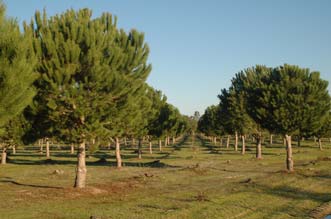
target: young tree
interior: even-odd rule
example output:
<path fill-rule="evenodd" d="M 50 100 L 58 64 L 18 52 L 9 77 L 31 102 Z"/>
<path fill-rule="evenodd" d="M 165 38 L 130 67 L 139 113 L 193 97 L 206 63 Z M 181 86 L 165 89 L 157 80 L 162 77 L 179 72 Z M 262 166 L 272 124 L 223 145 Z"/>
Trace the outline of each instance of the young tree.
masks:
<path fill-rule="evenodd" d="M 318 72 L 312 72 L 308 69 L 303 69 L 297 66 L 290 65 L 286 65 L 275 68 L 270 71 L 258 71 L 258 67 L 254 69 L 257 74 L 249 87 L 249 104 L 250 114 L 254 119 L 258 123 L 264 128 L 268 129 L 270 132 L 279 133 L 285 136 L 287 153 L 286 164 L 288 171 L 293 171 L 293 163 L 291 137 L 294 134 L 298 133 L 298 131 L 308 119 L 312 122 L 311 126 L 319 129 L 321 120 L 323 120 L 330 111 L 330 99 L 327 88 L 328 82 L 321 79 Z"/>
<path fill-rule="evenodd" d="M 106 131 L 104 126 L 108 121 L 111 108 L 116 106 L 116 102 L 124 99 L 142 85 L 150 72 L 151 67 L 146 63 L 149 51 L 148 47 L 144 42 L 143 34 L 133 30 L 128 33 L 117 29 L 116 22 L 110 14 L 106 13 L 99 18 L 92 19 L 92 12 L 86 8 L 78 11 L 69 10 L 62 14 L 47 19 L 46 12 L 42 16 L 36 11 L 35 22 L 31 22 L 30 29 L 34 31 L 34 46 L 40 60 L 38 70 L 41 76 L 36 85 L 39 91 L 35 101 L 46 110 L 45 120 L 52 124 L 53 129 L 51 133 L 56 136 L 61 135 L 62 130 L 71 129 L 65 133 L 79 145 L 77 156 L 78 160 L 76 171 L 75 187 L 81 188 L 85 187 L 86 179 L 85 147 L 87 140 L 92 139 Z"/>
<path fill-rule="evenodd" d="M 5 13 L 5 7 L 0 1 L 0 137 L 8 138 L 10 136 L 6 136 L 8 129 L 10 121 L 14 121 L 22 112 L 27 105 L 30 104 L 32 99 L 35 94 L 35 91 L 32 85 L 37 76 L 34 71 L 34 67 L 36 60 L 32 50 L 30 40 L 30 31 L 23 35 L 20 33 L 19 26 L 15 20 L 6 18 Z M 2 164 L 6 163 L 6 154 L 7 146 L 2 143 Z"/>

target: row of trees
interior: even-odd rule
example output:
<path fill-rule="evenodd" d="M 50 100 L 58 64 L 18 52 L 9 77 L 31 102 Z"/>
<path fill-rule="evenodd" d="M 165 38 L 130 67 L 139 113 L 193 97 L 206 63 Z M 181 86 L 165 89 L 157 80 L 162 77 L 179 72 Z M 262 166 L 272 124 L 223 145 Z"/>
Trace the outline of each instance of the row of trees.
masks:
<path fill-rule="evenodd" d="M 149 51 L 149 47 L 144 40 L 144 34 L 134 29 L 128 32 L 116 27 L 117 18 L 108 13 L 103 14 L 97 18 L 92 18 L 92 13 L 88 8 L 77 11 L 69 10 L 64 13 L 48 18 L 45 11 L 41 13 L 37 11 L 29 24 L 24 23 L 24 33 L 21 33 L 16 21 L 5 17 L 5 7 L 1 3 L 0 8 L 0 132 L 2 148 L 2 162 L 5 163 L 7 147 L 22 143 L 33 143 L 40 139 L 46 139 L 46 153 L 49 158 L 49 140 L 52 139 L 74 145 L 78 145 L 78 160 L 75 183 L 75 187 L 82 188 L 86 185 L 86 167 L 85 158 L 86 144 L 97 146 L 107 142 L 114 141 L 116 146 L 116 156 L 118 168 L 122 165 L 120 150 L 120 139 L 126 137 L 138 139 L 138 156 L 141 157 L 142 139 L 149 139 L 151 152 L 152 140 L 158 139 L 161 148 L 161 139 L 175 138 L 188 131 L 191 124 L 188 117 L 182 116 L 176 108 L 166 102 L 166 97 L 160 92 L 147 85 L 146 80 L 151 71 L 151 65 L 147 63 Z"/>
<path fill-rule="evenodd" d="M 245 154 L 245 136 L 252 135 L 256 140 L 256 158 L 262 158 L 261 140 L 264 133 L 269 133 L 272 141 L 272 134 L 282 135 L 286 141 L 286 148 L 287 152 L 286 165 L 288 171 L 293 171 L 292 142 L 292 136 L 296 136 L 299 140 L 303 137 L 317 137 L 321 145 L 321 137 L 331 137 L 331 132 L 330 97 L 328 91 L 328 82 L 320 78 L 320 72 L 312 72 L 308 69 L 286 64 L 275 68 L 258 65 L 254 67 L 246 69 L 236 74 L 232 80 L 229 89 L 223 89 L 218 96 L 220 101 L 218 105 L 208 107 L 199 121 L 198 126 L 199 131 L 209 136 L 221 136 L 227 134 L 235 136 L 235 151 L 238 147 L 238 137 L 241 136 L 242 140 L 242 154 Z"/>

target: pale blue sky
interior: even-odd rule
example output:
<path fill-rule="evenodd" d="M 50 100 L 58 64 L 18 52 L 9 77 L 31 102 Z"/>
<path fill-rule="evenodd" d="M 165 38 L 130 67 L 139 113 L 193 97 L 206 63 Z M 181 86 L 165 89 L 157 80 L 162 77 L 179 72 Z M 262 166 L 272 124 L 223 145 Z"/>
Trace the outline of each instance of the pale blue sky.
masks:
<path fill-rule="evenodd" d="M 153 70 L 148 80 L 149 84 L 158 89 L 162 90 L 168 97 L 168 101 L 178 107 L 182 113 L 190 115 L 197 110 L 201 112 L 209 105 L 218 103 L 217 95 L 222 88 L 227 88 L 230 84 L 230 80 L 236 72 L 256 64 L 264 64 L 270 66 L 277 66 L 285 63 L 294 64 L 320 71 L 323 79 L 331 81 L 331 0 L 202 0 L 85 0 L 3 0 L 7 6 L 7 15 L 15 17 L 21 22 L 25 20 L 30 20 L 36 9 L 41 10 L 45 7 L 50 16 L 70 8 L 76 9 L 86 7 L 93 10 L 94 16 L 98 16 L 103 12 L 107 11 L 118 16 L 118 26 L 127 30 L 134 28 L 145 33 L 146 40 L 151 49 L 150 60 L 153 66 Z"/>

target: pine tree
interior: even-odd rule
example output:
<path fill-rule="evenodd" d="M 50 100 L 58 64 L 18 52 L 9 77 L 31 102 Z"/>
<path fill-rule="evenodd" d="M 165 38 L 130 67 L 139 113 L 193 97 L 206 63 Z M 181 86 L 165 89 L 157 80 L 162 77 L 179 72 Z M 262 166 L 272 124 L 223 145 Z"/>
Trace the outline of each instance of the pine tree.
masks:
<path fill-rule="evenodd" d="M 34 65 L 36 61 L 31 47 L 29 42 L 30 38 L 27 32 L 25 36 L 20 33 L 18 25 L 16 21 L 5 17 L 5 7 L 0 1 L 0 89 L 0 136 L 7 138 L 6 128 L 9 122 L 21 114 L 25 107 L 30 104 L 35 92 L 32 85 L 37 76 L 34 72 Z M 6 145 L 2 144 L 2 163 L 6 163 L 6 152 L 7 148 Z"/>
<path fill-rule="evenodd" d="M 86 142 L 100 135 L 105 135 L 106 130 L 105 125 L 109 123 L 109 115 L 114 111 L 113 107 L 118 106 L 117 102 L 125 101 L 128 95 L 141 87 L 146 79 L 151 69 L 150 65 L 146 64 L 149 51 L 148 47 L 144 42 L 144 35 L 133 29 L 128 33 L 122 30 L 118 30 L 116 26 L 116 20 L 108 13 L 103 14 L 100 18 L 92 19 L 92 12 L 86 8 L 78 11 L 69 10 L 62 14 L 47 19 L 46 12 L 42 15 L 36 11 L 35 21 L 30 24 L 30 30 L 34 30 L 34 47 L 40 59 L 38 70 L 41 76 L 36 85 L 39 91 L 35 100 L 37 104 L 36 114 L 45 119 L 44 124 L 50 124 L 48 133 L 53 136 L 65 135 L 79 145 L 77 154 L 78 160 L 75 183 L 75 187 L 82 188 L 86 185 L 86 171 L 85 154 Z"/>

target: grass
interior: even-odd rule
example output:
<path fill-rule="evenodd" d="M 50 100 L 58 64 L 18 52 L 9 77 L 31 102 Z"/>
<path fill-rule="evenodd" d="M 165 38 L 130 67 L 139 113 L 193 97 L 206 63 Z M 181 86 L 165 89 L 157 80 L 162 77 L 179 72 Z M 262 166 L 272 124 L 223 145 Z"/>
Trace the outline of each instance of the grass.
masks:
<path fill-rule="evenodd" d="M 172 219 L 199 218 L 243 218 L 247 219 L 262 218 L 274 219 L 289 218 L 307 218 L 318 215 L 314 210 L 331 200 L 331 173 L 330 164 L 331 150 L 330 143 L 324 143 L 324 150 L 320 151 L 313 142 L 305 141 L 300 148 L 294 146 L 295 173 L 289 173 L 285 172 L 285 149 L 281 144 L 263 145 L 263 160 L 255 160 L 255 147 L 249 141 L 247 155 L 242 155 L 238 152 L 218 146 L 214 146 L 210 142 L 189 136 L 180 144 L 166 147 L 163 152 L 156 152 L 151 155 L 145 149 L 142 160 L 137 159 L 133 148 L 123 148 L 124 168 L 119 170 L 115 166 L 114 151 L 104 150 L 99 151 L 87 158 L 88 172 L 88 187 L 82 190 L 72 189 L 76 159 L 75 155 L 70 155 L 68 150 L 52 150 L 52 163 L 46 165 L 44 155 L 36 153 L 36 148 L 19 149 L 17 155 L 10 155 L 10 163 L 0 166 L 0 219 L 34 219 L 38 218 L 59 219 L 71 218 L 79 219 L 96 218 L 100 219 L 163 218 Z M 101 157 L 107 158 L 107 162 L 98 162 Z M 53 173 L 56 169 L 60 173 Z"/>

